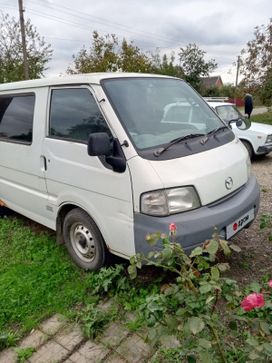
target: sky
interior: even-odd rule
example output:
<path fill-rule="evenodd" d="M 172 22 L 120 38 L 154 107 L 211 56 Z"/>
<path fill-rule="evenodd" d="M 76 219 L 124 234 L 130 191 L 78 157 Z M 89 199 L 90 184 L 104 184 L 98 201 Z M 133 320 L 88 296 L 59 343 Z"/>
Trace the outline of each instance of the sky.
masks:
<path fill-rule="evenodd" d="M 97 30 L 100 35 L 111 34 L 116 34 L 120 40 L 124 38 L 135 43 L 142 51 L 154 53 L 158 48 L 161 54 L 175 52 L 176 58 L 180 47 L 184 47 L 190 43 L 196 43 L 198 47 L 205 51 L 207 60 L 213 57 L 219 66 L 212 75 L 220 75 L 224 83 L 234 83 L 236 75 L 235 63 L 239 54 L 249 40 L 254 39 L 254 28 L 263 24 L 267 25 L 272 14 L 272 0 L 143 0 L 24 0 L 25 19 L 30 18 L 33 25 L 35 25 L 40 35 L 44 37 L 47 43 L 50 43 L 54 51 L 52 60 L 48 63 L 49 68 L 46 72 L 46 76 L 57 75 L 65 72 L 68 66 L 73 62 L 72 55 L 77 53 L 84 45 L 89 48 L 93 31 Z M 18 0 L 0 0 L 0 10 L 18 18 Z"/>

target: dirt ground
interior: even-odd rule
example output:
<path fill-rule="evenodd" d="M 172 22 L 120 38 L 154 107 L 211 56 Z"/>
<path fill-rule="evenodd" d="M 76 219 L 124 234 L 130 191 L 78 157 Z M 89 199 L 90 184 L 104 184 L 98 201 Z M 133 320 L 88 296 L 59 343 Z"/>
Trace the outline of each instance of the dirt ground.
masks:
<path fill-rule="evenodd" d="M 231 270 L 229 275 L 243 285 L 255 280 L 259 280 L 263 276 L 268 274 L 271 279 L 272 273 L 272 261 L 271 257 L 272 249 L 272 241 L 269 241 L 268 237 L 272 234 L 272 229 L 260 229 L 260 219 L 262 214 L 272 214 L 272 152 L 270 155 L 263 157 L 259 157 L 252 161 L 252 172 L 257 178 L 260 185 L 261 195 L 261 200 L 259 212 L 257 217 L 253 224 L 248 229 L 244 230 L 238 235 L 233 238 L 233 242 L 241 247 L 242 251 L 239 253 L 234 253 L 230 259 Z"/>

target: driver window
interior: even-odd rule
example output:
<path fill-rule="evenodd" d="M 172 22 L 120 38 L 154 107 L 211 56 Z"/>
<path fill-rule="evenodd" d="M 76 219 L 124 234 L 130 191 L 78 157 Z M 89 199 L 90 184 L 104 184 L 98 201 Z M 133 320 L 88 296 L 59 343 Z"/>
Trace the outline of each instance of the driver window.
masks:
<path fill-rule="evenodd" d="M 96 132 L 106 132 L 111 135 L 110 131 L 103 116 L 100 111 L 93 96 L 87 88 L 72 88 L 70 89 L 67 88 L 63 89 L 56 89 L 52 90 L 51 97 L 50 117 L 49 122 L 50 126 L 49 135 L 51 137 L 76 141 L 87 143 L 89 135 Z"/>

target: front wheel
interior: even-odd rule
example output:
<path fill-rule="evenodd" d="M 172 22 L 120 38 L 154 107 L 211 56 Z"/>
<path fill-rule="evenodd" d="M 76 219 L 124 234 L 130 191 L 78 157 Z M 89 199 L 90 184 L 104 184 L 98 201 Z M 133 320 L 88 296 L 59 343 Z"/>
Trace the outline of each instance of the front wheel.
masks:
<path fill-rule="evenodd" d="M 63 235 L 66 246 L 70 255 L 75 263 L 80 267 L 86 270 L 97 270 L 105 264 L 106 260 L 106 254 L 107 252 L 104 240 L 96 224 L 88 214 L 79 208 L 75 208 L 66 215 L 63 225 Z"/>
<path fill-rule="evenodd" d="M 246 148 L 248 152 L 250 159 L 252 159 L 254 155 L 254 153 L 253 149 L 251 145 L 248 141 L 242 140 L 241 140 L 243 144 Z"/>

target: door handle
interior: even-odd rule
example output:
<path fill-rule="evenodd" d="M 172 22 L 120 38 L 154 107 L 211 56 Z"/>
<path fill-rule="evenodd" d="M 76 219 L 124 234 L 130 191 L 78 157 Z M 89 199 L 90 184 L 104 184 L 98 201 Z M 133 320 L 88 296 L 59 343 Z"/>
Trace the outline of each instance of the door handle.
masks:
<path fill-rule="evenodd" d="M 40 158 L 41 162 L 41 167 L 42 171 L 46 171 L 47 169 L 47 161 L 45 156 L 43 155 L 42 154 Z"/>

